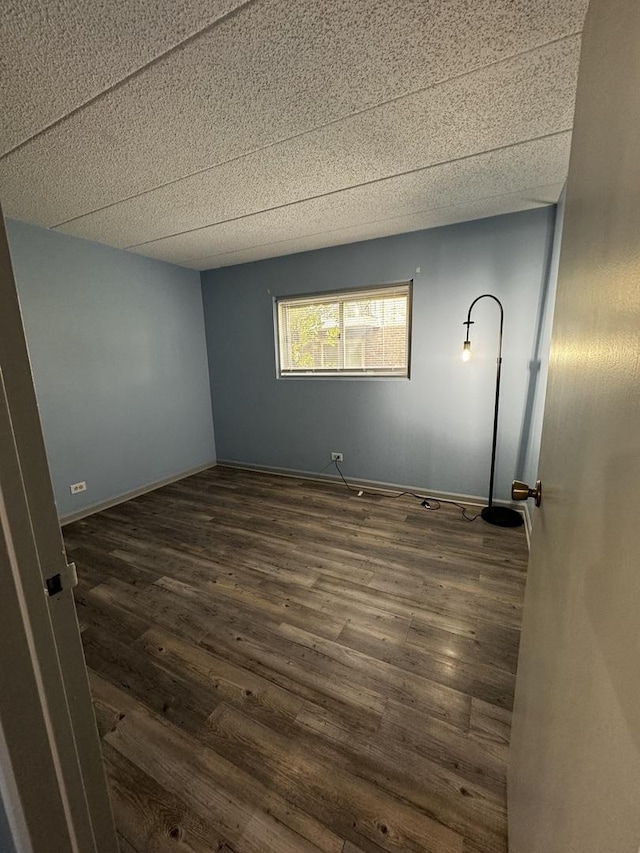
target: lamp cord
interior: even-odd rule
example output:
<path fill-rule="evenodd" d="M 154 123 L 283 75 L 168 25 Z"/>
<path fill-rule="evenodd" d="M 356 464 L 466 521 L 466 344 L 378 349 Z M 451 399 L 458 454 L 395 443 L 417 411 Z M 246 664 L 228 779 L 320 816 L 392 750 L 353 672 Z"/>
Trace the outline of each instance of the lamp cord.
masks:
<path fill-rule="evenodd" d="M 467 515 L 466 507 L 462 504 L 452 500 L 420 495 L 410 491 L 403 491 L 395 494 L 391 494 L 363 489 L 351 486 L 345 478 L 336 460 L 334 460 L 334 464 L 344 484 L 349 491 L 356 493 L 360 496 L 364 495 L 385 497 L 395 499 L 405 496 L 414 498 L 419 501 L 428 511 L 436 511 L 440 508 L 442 504 L 449 504 L 458 507 L 461 511 L 462 518 L 466 521 L 472 522 L 480 517 L 480 513 L 473 516 Z"/>

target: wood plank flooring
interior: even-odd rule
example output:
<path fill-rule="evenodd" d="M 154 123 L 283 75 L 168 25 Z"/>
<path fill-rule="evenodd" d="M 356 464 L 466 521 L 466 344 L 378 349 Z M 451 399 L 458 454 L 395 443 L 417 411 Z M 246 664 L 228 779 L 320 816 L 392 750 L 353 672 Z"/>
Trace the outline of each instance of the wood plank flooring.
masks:
<path fill-rule="evenodd" d="M 505 773 L 527 558 L 525 532 L 464 521 L 453 506 L 430 512 L 416 501 L 350 494 L 344 487 L 217 467 L 67 526 L 63 531 L 69 554 L 78 567 L 77 605 L 116 822 L 123 851 L 193 853 L 381 853 L 506 853 Z"/>

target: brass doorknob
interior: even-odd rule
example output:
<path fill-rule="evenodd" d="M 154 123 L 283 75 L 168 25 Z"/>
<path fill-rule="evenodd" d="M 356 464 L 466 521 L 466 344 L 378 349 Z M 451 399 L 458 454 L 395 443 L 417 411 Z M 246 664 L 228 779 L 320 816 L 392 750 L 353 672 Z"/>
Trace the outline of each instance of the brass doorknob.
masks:
<path fill-rule="evenodd" d="M 542 499 L 542 485 L 540 480 L 536 481 L 535 488 L 531 488 L 526 484 L 520 481 L 514 480 L 512 484 L 512 489 L 511 491 L 512 499 L 516 501 L 526 500 L 529 498 L 535 498 L 535 506 L 539 507 Z"/>

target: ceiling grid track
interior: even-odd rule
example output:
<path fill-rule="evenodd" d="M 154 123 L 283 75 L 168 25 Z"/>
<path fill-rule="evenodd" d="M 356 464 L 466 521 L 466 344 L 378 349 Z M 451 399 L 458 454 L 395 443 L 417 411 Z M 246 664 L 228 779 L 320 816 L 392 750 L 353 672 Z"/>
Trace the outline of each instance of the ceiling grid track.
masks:
<path fill-rule="evenodd" d="M 588 0 L 478 0 L 470 14 L 467 0 L 189 0 L 177 10 L 172 0 L 124 0 L 115 8 L 103 0 L 87 8 L 76 0 L 57 0 L 44 19 L 38 0 L 16 0 L 0 34 L 0 52 L 6 67 L 0 147 L 11 150 L 0 158 L 0 198 L 9 216 L 79 237 L 189 267 L 219 266 L 518 211 L 556 202 L 566 177 L 582 26 Z"/>

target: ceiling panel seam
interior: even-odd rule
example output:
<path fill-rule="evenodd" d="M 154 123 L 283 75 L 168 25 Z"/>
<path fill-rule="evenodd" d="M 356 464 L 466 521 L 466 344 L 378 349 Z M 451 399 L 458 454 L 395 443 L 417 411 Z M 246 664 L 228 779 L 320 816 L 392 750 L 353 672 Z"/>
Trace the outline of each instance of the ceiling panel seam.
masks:
<path fill-rule="evenodd" d="M 128 82 L 144 73 L 150 68 L 162 61 L 168 56 L 182 49 L 186 46 L 242 12 L 260 0 L 247 0 L 243 4 L 231 10 L 172 46 L 111 85 L 97 93 L 86 101 L 61 116 L 35 133 L 18 143 L 10 149 L 0 154 L 0 161 L 19 150 L 40 136 L 48 132 L 110 93 L 122 87 Z"/>
<path fill-rule="evenodd" d="M 549 46 L 573 39 L 581 36 L 581 30 L 540 44 L 524 51 L 518 52 L 485 65 L 478 66 L 463 73 L 442 79 L 428 85 L 379 102 L 366 108 L 349 113 L 325 123 L 314 126 L 291 136 L 282 138 L 254 149 L 245 152 L 235 157 L 220 161 L 209 166 L 190 172 L 137 193 L 121 198 L 114 202 L 84 212 L 78 215 L 49 226 L 52 230 L 63 227 L 83 218 L 117 206 L 128 201 L 145 196 L 156 191 L 222 167 L 231 163 L 237 162 L 259 153 L 299 139 L 324 129 L 372 112 L 417 95 L 463 79 L 483 71 L 506 64 L 520 58 L 540 51 Z M 99 98 L 116 88 L 119 83 L 82 105 L 15 148 L 10 153 L 70 117 Z M 231 12 L 208 27 L 191 37 L 187 41 L 199 37 L 205 32 L 235 13 L 243 10 L 249 5 L 258 0 L 249 0 L 249 2 Z M 170 52 L 185 45 L 184 41 L 122 81 L 124 83 L 133 76 L 144 71 L 146 67 L 160 60 Z M 436 163 L 412 171 L 419 171 L 423 168 L 428 168 L 432 165 L 442 165 L 442 163 Z M 456 162 L 455 160 L 442 162 Z M 483 151 L 478 153 L 487 153 Z"/>
<path fill-rule="evenodd" d="M 363 221 L 348 227 L 363 227 L 376 224 L 390 222 L 410 216 L 418 216 L 461 207 L 460 203 L 449 205 L 442 205 L 383 218 Z M 226 255 L 231 255 L 262 248 L 283 243 L 290 242 L 292 238 L 285 238 L 281 240 L 272 240 L 265 243 L 260 243 L 234 250 L 230 250 L 196 257 L 191 259 L 188 263 L 194 263 Z M 485 195 L 469 201 L 474 204 L 481 203 L 493 199 L 509 197 L 516 194 L 521 195 L 539 190 L 552 185 L 550 184 L 542 184 L 537 186 L 526 187 L 514 193 L 498 193 Z M 346 227 L 342 226 L 338 228 L 316 231 L 300 235 L 296 235 L 295 240 L 302 240 L 318 236 L 344 231 Z M 549 206 L 553 202 L 539 201 L 540 206 Z"/>
<path fill-rule="evenodd" d="M 217 221 L 213 221 L 199 227 L 165 235 L 161 237 L 122 247 L 126 250 L 134 249 L 156 243 L 168 239 L 194 233 L 216 226 L 244 220 L 255 216 L 280 210 L 307 202 L 330 197 L 352 190 L 374 185 L 386 181 L 426 171 L 455 163 L 463 162 L 481 156 L 511 149 L 533 142 L 554 138 L 570 132 L 573 128 L 569 127 L 548 134 L 473 153 L 449 160 L 441 161 L 424 166 L 344 187 L 324 193 L 314 195 L 271 207 L 257 210 L 234 217 Z"/>

